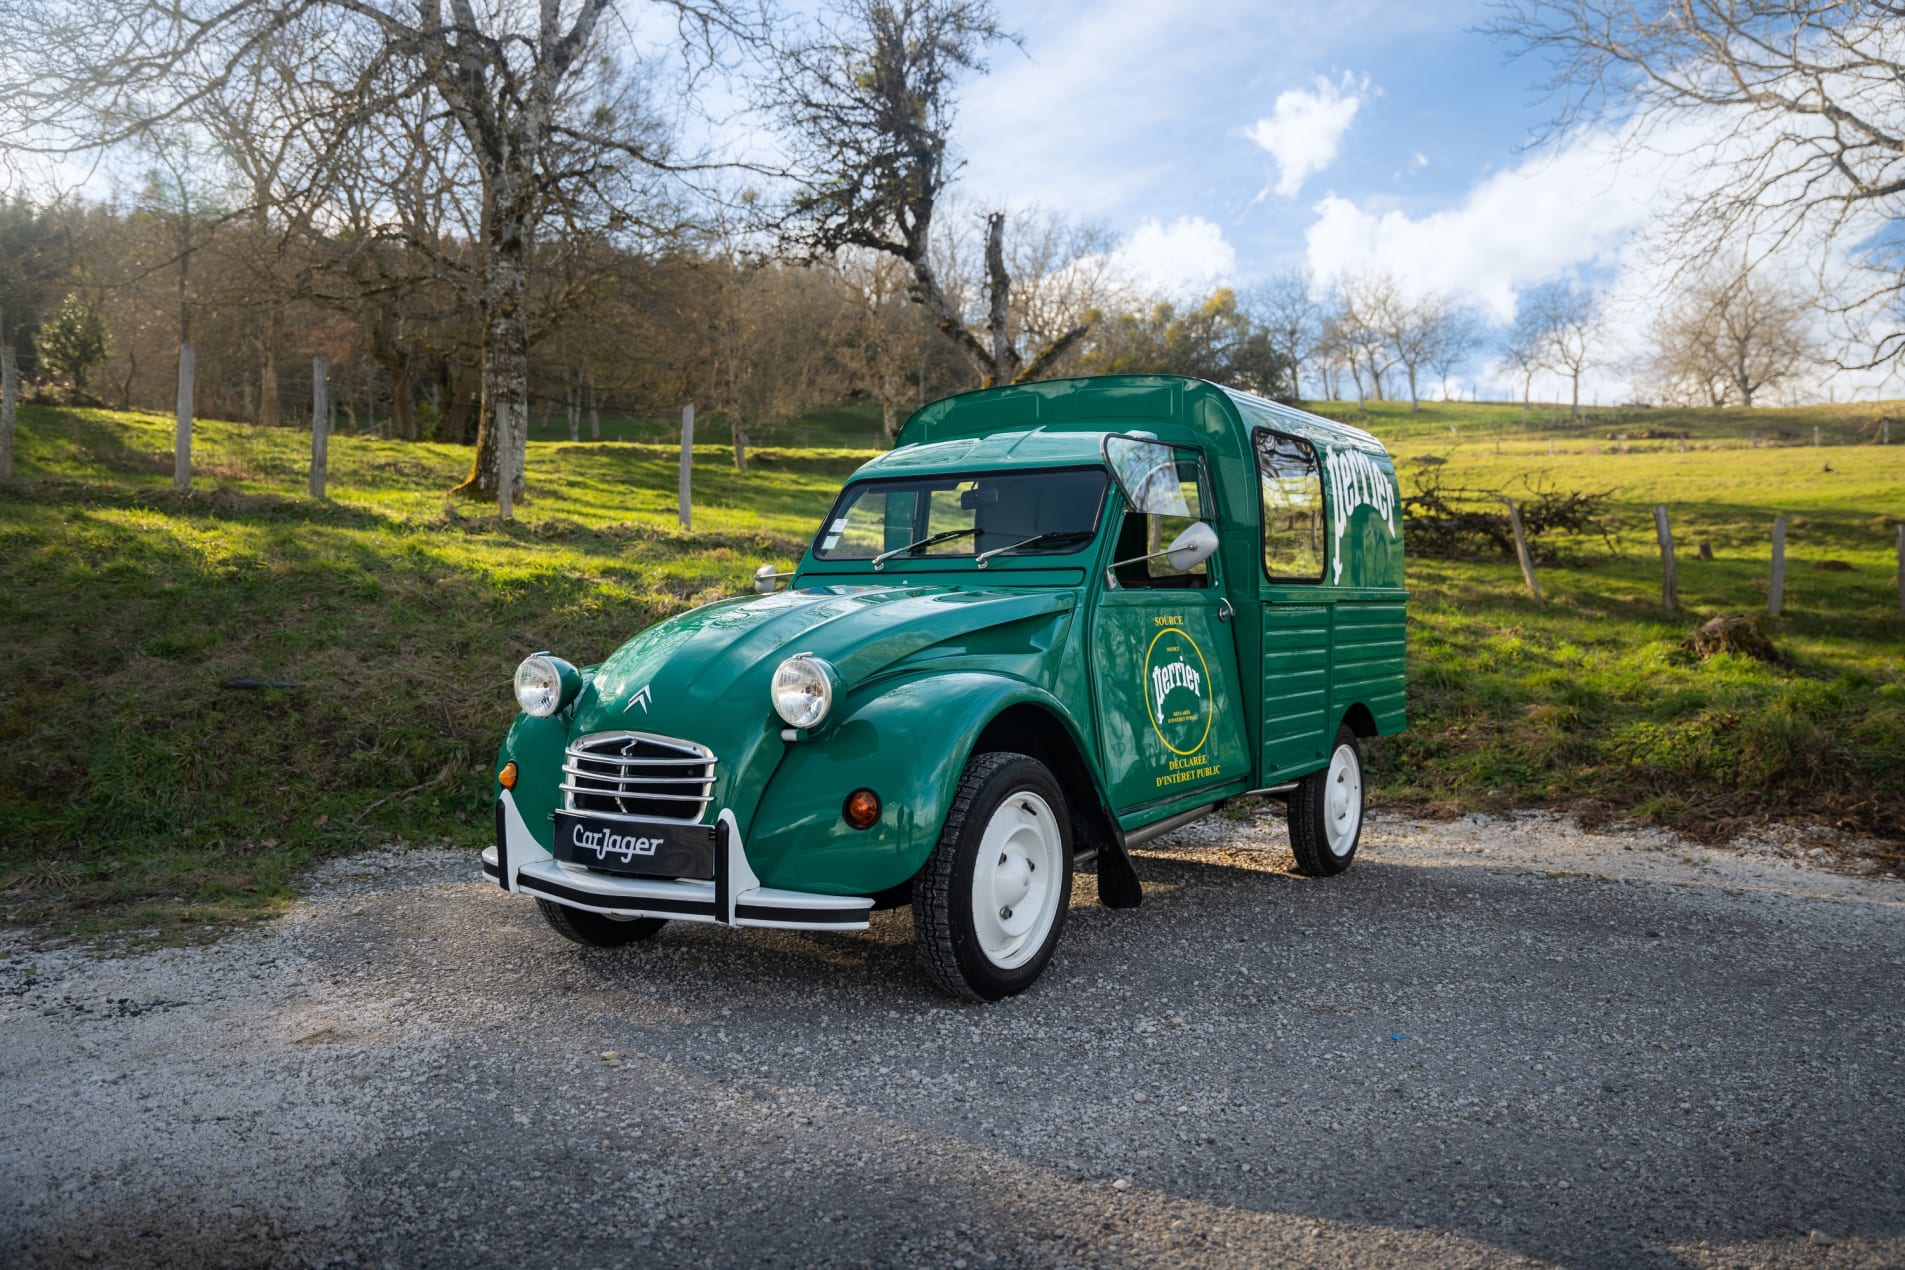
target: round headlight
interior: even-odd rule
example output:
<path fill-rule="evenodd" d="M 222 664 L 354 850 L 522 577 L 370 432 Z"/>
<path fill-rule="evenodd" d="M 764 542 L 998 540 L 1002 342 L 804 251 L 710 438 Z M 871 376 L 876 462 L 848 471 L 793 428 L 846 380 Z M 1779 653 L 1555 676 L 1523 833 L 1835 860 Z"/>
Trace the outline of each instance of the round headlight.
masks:
<path fill-rule="evenodd" d="M 831 708 L 837 674 L 828 663 L 807 653 L 799 653 L 783 661 L 774 674 L 771 689 L 772 707 L 788 725 L 802 729 L 814 727 L 826 718 Z"/>
<path fill-rule="evenodd" d="M 555 714 L 562 705 L 563 688 L 561 670 L 549 656 L 537 654 L 525 659 L 519 666 L 514 678 L 514 689 L 521 711 L 535 717 L 545 717 Z"/>

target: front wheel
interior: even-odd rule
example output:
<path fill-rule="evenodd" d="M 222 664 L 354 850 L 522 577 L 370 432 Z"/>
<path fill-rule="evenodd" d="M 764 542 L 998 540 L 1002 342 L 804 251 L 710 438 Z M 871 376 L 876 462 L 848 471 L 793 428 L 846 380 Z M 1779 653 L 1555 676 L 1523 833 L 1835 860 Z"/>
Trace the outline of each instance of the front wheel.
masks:
<path fill-rule="evenodd" d="M 1303 777 L 1289 798 L 1287 818 L 1290 842 L 1299 873 L 1314 877 L 1338 875 L 1351 865 L 1358 844 L 1364 808 L 1363 770 L 1357 738 L 1350 728 L 1344 725 L 1338 731 L 1328 767 Z"/>
<path fill-rule="evenodd" d="M 1031 757 L 1008 752 L 976 755 L 964 772 L 938 843 L 914 882 L 912 903 L 919 958 L 929 979 L 945 992 L 972 1000 L 993 1001 L 1022 991 L 1038 978 L 1056 947 L 1070 903 L 1071 851 L 1069 816 L 1063 792 L 1049 770 Z"/>
<path fill-rule="evenodd" d="M 651 938 L 666 925 L 665 919 L 649 917 L 620 918 L 561 905 L 538 897 L 536 901 L 547 924 L 565 938 L 582 945 L 601 948 L 619 947 Z"/>

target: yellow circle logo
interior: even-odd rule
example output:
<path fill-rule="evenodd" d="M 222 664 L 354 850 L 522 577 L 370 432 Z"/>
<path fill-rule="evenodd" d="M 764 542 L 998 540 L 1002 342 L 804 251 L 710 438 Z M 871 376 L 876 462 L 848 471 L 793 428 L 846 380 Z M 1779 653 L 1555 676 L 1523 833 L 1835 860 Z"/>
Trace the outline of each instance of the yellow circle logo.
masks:
<path fill-rule="evenodd" d="M 1146 655 L 1144 693 L 1148 717 L 1159 739 L 1174 755 L 1189 756 L 1202 748 L 1208 736 L 1214 715 L 1207 662 L 1197 644 L 1180 628 L 1165 628 L 1154 637 Z"/>

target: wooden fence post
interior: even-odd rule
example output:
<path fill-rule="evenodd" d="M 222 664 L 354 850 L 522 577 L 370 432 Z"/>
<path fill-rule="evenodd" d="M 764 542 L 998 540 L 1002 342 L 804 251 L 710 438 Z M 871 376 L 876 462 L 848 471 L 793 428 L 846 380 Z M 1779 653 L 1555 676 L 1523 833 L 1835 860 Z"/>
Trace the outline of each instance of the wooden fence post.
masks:
<path fill-rule="evenodd" d="M 194 352 L 190 344 L 180 344 L 179 353 L 175 424 L 175 461 L 174 484 L 177 490 L 186 490 L 190 488 L 192 476 L 191 456 L 194 365 Z"/>
<path fill-rule="evenodd" d="M 1814 435 L 1813 442 L 1815 447 L 1821 446 L 1821 426 L 1816 424 L 1813 429 Z"/>
<path fill-rule="evenodd" d="M 13 444 L 16 426 L 17 408 L 17 372 L 15 351 L 11 344 L 0 345 L 0 481 L 11 481 L 13 473 Z"/>
<path fill-rule="evenodd" d="M 308 485 L 309 497 L 321 500 L 326 496 L 328 456 L 328 440 L 331 412 L 327 378 L 328 363 L 325 355 L 315 355 L 312 360 L 313 381 L 311 455 Z"/>
<path fill-rule="evenodd" d="M 1677 593 L 1675 559 L 1667 505 L 1655 505 L 1654 513 L 1663 571 L 1662 598 L 1663 607 L 1670 612 L 1676 611 Z"/>
<path fill-rule="evenodd" d="M 691 500 L 691 480 L 694 425 L 694 407 L 691 401 L 683 407 L 682 417 L 679 473 L 678 484 L 678 513 L 682 528 L 690 528 L 692 523 Z"/>
<path fill-rule="evenodd" d="M 1530 551 L 1525 539 L 1522 522 L 1513 499 L 1504 499 L 1507 505 L 1513 539 L 1522 573 L 1531 597 L 1538 602 L 1543 602 L 1543 597 L 1538 584 Z"/>
<path fill-rule="evenodd" d="M 1770 616 L 1779 616 L 1783 607 L 1783 592 L 1786 566 L 1785 551 L 1787 522 L 1785 516 L 1777 516 L 1773 525 L 1771 571 L 1769 584 L 1768 611 Z"/>

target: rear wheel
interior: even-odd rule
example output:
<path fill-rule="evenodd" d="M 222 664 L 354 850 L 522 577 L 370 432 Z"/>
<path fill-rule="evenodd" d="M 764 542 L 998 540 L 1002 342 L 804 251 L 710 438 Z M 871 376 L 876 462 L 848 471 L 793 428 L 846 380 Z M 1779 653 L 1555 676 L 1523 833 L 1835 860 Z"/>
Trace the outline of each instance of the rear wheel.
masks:
<path fill-rule="evenodd" d="M 1058 943 L 1071 898 L 1071 847 L 1069 817 L 1063 793 L 1050 771 L 1032 758 L 1011 752 L 976 755 L 965 771 L 935 850 L 913 882 L 913 910 L 919 958 L 929 979 L 947 993 L 973 1000 L 996 1000 L 1023 990 L 1038 978 Z"/>
<path fill-rule="evenodd" d="M 1296 790 L 1289 796 L 1287 816 L 1290 842 L 1299 873 L 1312 877 L 1332 876 L 1343 872 L 1352 863 L 1359 840 L 1364 808 L 1363 771 L 1358 740 L 1347 725 L 1339 728 L 1328 767 L 1300 779 Z"/>
<path fill-rule="evenodd" d="M 565 938 L 582 945 L 601 948 L 618 947 L 652 938 L 666 925 L 665 919 L 649 917 L 621 918 L 574 908 L 537 898 L 536 902 L 547 924 Z"/>

